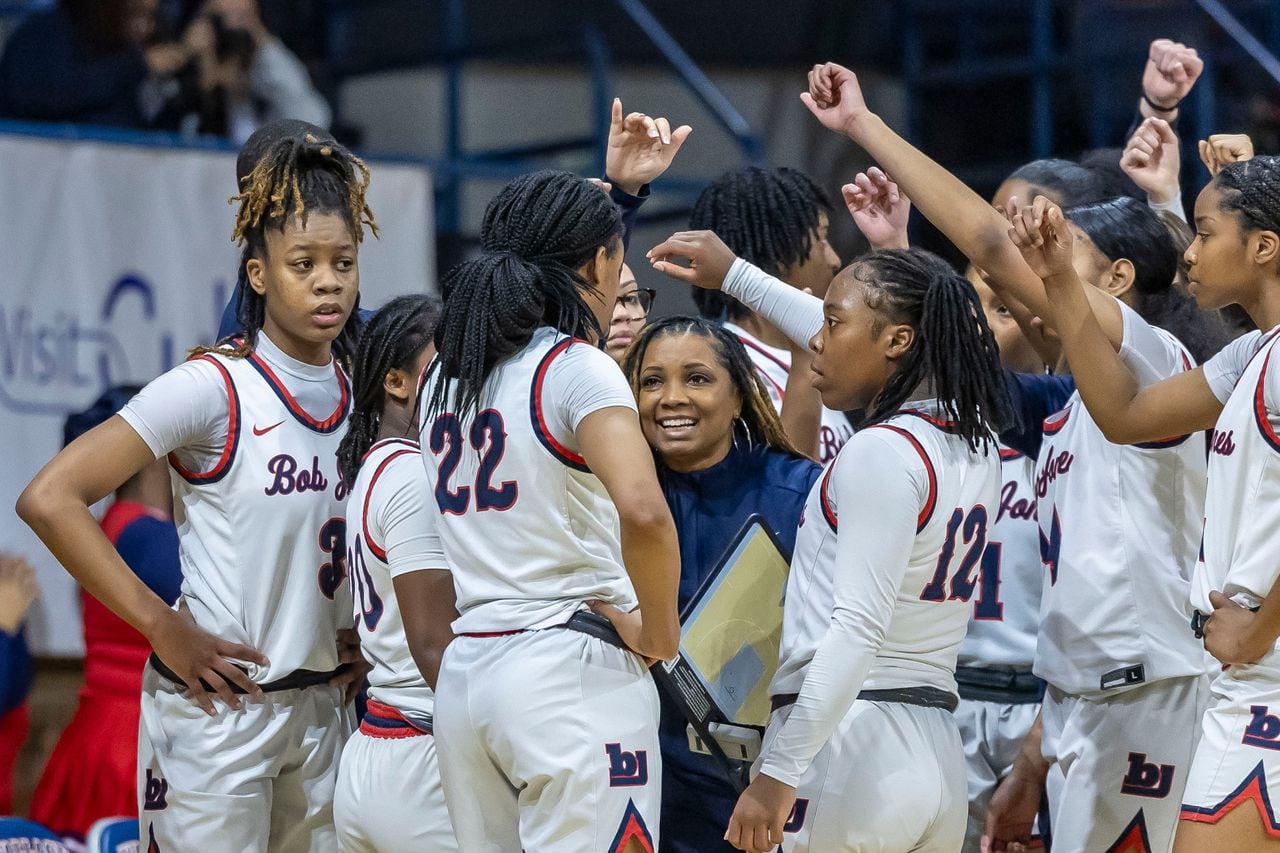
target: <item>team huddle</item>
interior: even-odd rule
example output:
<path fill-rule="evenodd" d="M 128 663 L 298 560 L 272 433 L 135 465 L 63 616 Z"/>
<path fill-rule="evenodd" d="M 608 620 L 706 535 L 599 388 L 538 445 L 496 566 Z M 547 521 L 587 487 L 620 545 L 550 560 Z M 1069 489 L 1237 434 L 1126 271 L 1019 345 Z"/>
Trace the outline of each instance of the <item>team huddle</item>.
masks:
<path fill-rule="evenodd" d="M 26 488 L 17 510 L 87 591 L 145 635 L 154 649 L 143 682 L 137 777 L 142 844 L 149 850 L 700 853 L 704 851 L 1229 851 L 1280 847 L 1280 378 L 1271 361 L 1280 319 L 1280 157 L 1255 156 L 1246 137 L 1213 137 L 1200 145 L 1210 176 L 1188 228 L 1177 203 L 1178 141 L 1169 122 L 1200 69 L 1193 49 L 1156 41 L 1147 70 L 1169 99 L 1151 98 L 1118 165 L 1148 198 L 1116 193 L 1098 172 L 1062 159 L 1029 163 L 988 202 L 897 134 L 866 103 L 856 75 L 836 63 L 813 66 L 801 100 L 822 125 L 852 140 L 878 164 L 841 190 L 872 251 L 843 266 L 826 240 L 831 205 L 820 188 L 794 170 L 749 168 L 725 176 L 702 193 L 690 226 L 646 252 L 654 271 L 692 286 L 703 317 L 642 322 L 655 294 L 638 289 L 624 259 L 636 206 L 691 131 L 615 105 L 604 181 L 548 170 L 513 179 L 487 205 L 479 254 L 443 276 L 442 297 L 400 296 L 370 315 L 359 310 L 359 246 L 378 225 L 365 200 L 369 169 L 328 135 L 295 121 L 264 127 L 240 152 L 235 232 L 244 252 L 227 336 L 153 381 L 112 418 L 69 444 Z M 742 779 L 690 748 L 682 720 L 649 674 L 679 652 L 680 613 L 754 506 L 791 558 L 770 722 Z M 168 457 L 184 581 L 172 609 L 131 573 L 88 510 L 147 464 Z M 906 240 L 911 204 L 970 261 L 966 275 Z"/>

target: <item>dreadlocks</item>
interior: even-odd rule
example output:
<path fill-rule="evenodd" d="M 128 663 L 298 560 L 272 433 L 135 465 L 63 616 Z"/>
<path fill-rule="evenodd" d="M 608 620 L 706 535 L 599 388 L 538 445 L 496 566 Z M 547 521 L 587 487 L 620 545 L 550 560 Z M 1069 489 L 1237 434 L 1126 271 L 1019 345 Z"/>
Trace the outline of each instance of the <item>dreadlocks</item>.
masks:
<path fill-rule="evenodd" d="M 865 301 L 881 318 L 880 330 L 889 322 L 910 324 L 916 331 L 915 341 L 868 410 L 861 427 L 887 419 L 922 385 L 931 388 L 943 412 L 954 425 L 954 429 L 974 451 L 996 441 L 993 436 L 1012 422 L 1012 406 L 1000 364 L 998 349 L 973 286 L 936 255 L 919 249 L 875 251 L 859 259 L 844 271 L 866 286 Z"/>
<path fill-rule="evenodd" d="M 358 243 L 362 241 L 366 224 L 376 238 L 379 229 L 366 200 L 370 171 L 360 159 L 335 141 L 307 133 L 281 138 L 271 145 L 242 180 L 243 190 L 228 201 L 239 204 L 232 239 L 243 246 L 236 291 L 236 311 L 242 335 L 232 350 L 217 350 L 233 357 L 244 357 L 253 351 L 265 318 L 265 299 L 250 286 L 247 270 L 249 259 L 265 257 L 267 228 L 283 229 L 290 216 L 304 227 L 310 213 L 330 213 L 342 216 Z M 360 325 L 357 301 L 333 346 L 336 358 L 346 361 L 353 355 Z M 201 347 L 192 351 L 195 355 L 215 348 Z"/>
<path fill-rule="evenodd" d="M 444 305 L 434 337 L 438 353 L 427 374 L 441 374 L 425 404 L 428 415 L 440 414 L 448 400 L 460 417 L 475 410 L 483 384 L 496 365 L 525 347 L 539 326 L 549 326 L 569 336 L 596 340 L 602 336 L 599 322 L 583 297 L 583 291 L 595 292 L 577 271 L 603 247 L 610 256 L 621 250 L 621 215 L 607 195 L 591 183 L 568 172 L 546 170 L 520 176 L 504 187 L 488 204 L 480 230 L 483 256 L 453 268 L 442 283 Z"/>
<path fill-rule="evenodd" d="M 639 398 L 642 369 L 648 348 L 662 338 L 679 335 L 693 335 L 707 339 L 721 366 L 725 369 L 742 404 L 741 418 L 749 440 L 799 457 L 803 455 L 790 440 L 763 383 L 741 341 L 722 327 L 705 319 L 675 315 L 645 326 L 627 351 L 622 366 L 635 395 Z"/>
<path fill-rule="evenodd" d="M 394 298 L 380 309 L 364 326 L 353 360 L 352 373 L 353 405 L 346 432 L 337 451 L 339 469 L 345 484 L 353 484 L 359 472 L 363 456 L 378 439 L 384 404 L 384 379 L 392 369 L 410 371 L 425 347 L 429 345 L 440 315 L 440 301 L 431 295 L 406 295 Z"/>
<path fill-rule="evenodd" d="M 831 211 L 831 204 L 826 194 L 805 173 L 786 167 L 768 169 L 749 166 L 725 174 L 706 187 L 697 200 L 690 216 L 689 229 L 714 231 L 735 254 L 772 275 L 779 276 L 786 269 L 803 262 L 810 253 L 821 210 Z M 717 290 L 693 288 L 693 298 L 701 315 L 709 319 L 737 320 L 750 315 L 750 310 L 741 303 Z"/>

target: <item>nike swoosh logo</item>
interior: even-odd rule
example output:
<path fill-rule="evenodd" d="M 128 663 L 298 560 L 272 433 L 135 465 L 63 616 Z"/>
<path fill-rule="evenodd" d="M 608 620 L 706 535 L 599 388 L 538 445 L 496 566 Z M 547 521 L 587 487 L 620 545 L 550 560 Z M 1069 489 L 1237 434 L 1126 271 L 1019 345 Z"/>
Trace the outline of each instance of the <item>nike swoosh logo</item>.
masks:
<path fill-rule="evenodd" d="M 283 424 L 286 421 L 282 421 L 264 428 L 260 428 L 255 425 L 252 430 L 255 436 L 261 436 L 266 434 Z"/>

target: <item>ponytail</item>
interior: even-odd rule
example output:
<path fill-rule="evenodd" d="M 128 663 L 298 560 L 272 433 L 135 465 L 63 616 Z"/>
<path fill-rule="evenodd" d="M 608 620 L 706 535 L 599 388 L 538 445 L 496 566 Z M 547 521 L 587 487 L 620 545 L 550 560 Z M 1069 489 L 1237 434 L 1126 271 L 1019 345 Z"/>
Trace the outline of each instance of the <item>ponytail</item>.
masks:
<path fill-rule="evenodd" d="M 434 336 L 438 354 L 428 371 L 428 377 L 440 376 L 425 403 L 427 416 L 435 416 L 449 407 L 463 418 L 476 410 L 483 385 L 498 364 L 523 349 L 540 326 L 549 326 L 566 335 L 593 340 L 603 337 L 599 323 L 583 294 L 600 295 L 577 272 L 603 246 L 610 255 L 621 250 L 622 218 L 610 199 L 598 187 L 567 172 L 541 171 L 515 178 L 488 204 L 481 230 L 482 256 L 453 268 L 442 283 L 444 304 Z"/>
<path fill-rule="evenodd" d="M 998 347 L 972 285 L 937 256 L 919 249 L 875 251 L 854 263 L 851 274 L 868 286 L 868 304 L 888 322 L 904 322 L 916 329 L 915 341 L 865 415 L 861 427 L 889 419 L 922 385 L 931 388 L 941 410 L 973 452 L 995 443 L 994 435 L 1012 424 L 1012 406 L 1000 364 Z"/>

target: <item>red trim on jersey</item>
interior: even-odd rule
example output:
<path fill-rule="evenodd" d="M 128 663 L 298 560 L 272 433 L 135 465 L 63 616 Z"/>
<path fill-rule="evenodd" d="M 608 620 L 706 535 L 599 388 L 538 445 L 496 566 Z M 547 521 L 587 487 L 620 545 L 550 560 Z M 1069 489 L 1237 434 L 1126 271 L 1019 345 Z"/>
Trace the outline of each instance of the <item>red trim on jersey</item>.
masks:
<path fill-rule="evenodd" d="M 952 421 L 946 421 L 917 410 L 904 409 L 894 413 L 897 415 L 906 415 L 919 418 L 941 430 L 949 433 L 955 431 L 955 423 Z"/>
<path fill-rule="evenodd" d="M 114 546 L 125 528 L 140 517 L 146 516 L 161 521 L 171 521 L 170 517 L 161 511 L 142 503 L 126 500 L 117 500 L 110 505 L 99 524 L 104 534 Z"/>
<path fill-rule="evenodd" d="M 241 426 L 240 407 L 238 393 L 229 372 L 219 360 L 206 354 L 196 357 L 214 365 L 221 375 L 227 393 L 228 403 L 228 434 L 222 453 L 212 469 L 207 472 L 197 472 L 187 468 L 180 463 L 175 453 L 168 454 L 168 462 L 175 471 L 188 482 L 197 485 L 212 484 L 218 482 L 226 475 L 238 444 Z"/>
<path fill-rule="evenodd" d="M 340 387 L 340 398 L 336 408 L 325 420 L 318 420 L 307 413 L 267 363 L 255 352 L 248 356 L 249 363 L 256 368 L 296 420 L 314 431 L 322 433 L 332 433 L 340 426 L 345 418 L 350 397 L 348 380 L 335 358 L 333 361 L 333 368 Z"/>
<path fill-rule="evenodd" d="M 553 346 L 542 359 L 535 372 L 531 397 L 531 413 L 535 434 L 544 447 L 557 459 L 572 468 L 587 473 L 591 472 L 584 458 L 563 445 L 552 434 L 543 415 L 542 398 L 542 389 L 546 374 L 553 360 L 575 343 L 590 344 L 580 339 L 569 338 Z"/>
<path fill-rule="evenodd" d="M 639 811 L 633 801 L 629 801 L 617 833 L 607 849 L 609 853 L 624 853 L 632 840 L 639 843 L 640 848 L 643 853 L 655 853 L 655 848 L 652 837 Z"/>
<path fill-rule="evenodd" d="M 1046 435 L 1052 435 L 1058 433 L 1066 424 L 1071 414 L 1072 406 L 1068 405 L 1067 407 L 1057 412 L 1046 417 L 1043 423 L 1043 433 Z"/>
<path fill-rule="evenodd" d="M 497 638 L 516 635 L 517 634 L 525 633 L 527 629 L 516 629 L 514 630 L 491 631 L 479 632 L 463 632 L 460 636 L 472 638 Z"/>
<path fill-rule="evenodd" d="M 836 462 L 834 459 L 828 466 L 822 478 L 820 489 L 820 503 L 823 514 L 829 526 L 833 532 L 838 532 L 838 520 L 832 504 L 828 495 L 828 484 L 831 474 L 834 469 Z"/>
<path fill-rule="evenodd" d="M 1280 838 L 1280 825 L 1271 803 L 1266 785 L 1265 766 L 1260 760 L 1257 765 L 1234 790 L 1215 806 L 1205 807 L 1182 805 L 1180 819 L 1185 821 L 1215 824 L 1237 807 L 1252 800 L 1263 820 L 1264 828 L 1269 835 L 1275 838 Z"/>
<path fill-rule="evenodd" d="M 361 518 L 364 543 L 375 557 L 384 563 L 388 562 L 386 551 L 375 542 L 368 528 L 369 512 L 369 504 L 378 478 L 392 461 L 402 456 L 409 455 L 418 455 L 419 449 L 416 445 L 411 448 L 401 449 L 390 454 L 378 465 L 373 474 L 366 489 Z M 384 443 L 391 443 L 399 440 L 392 439 Z"/>
<path fill-rule="evenodd" d="M 1009 461 L 1021 458 L 1025 455 L 1015 449 L 1003 447 L 999 449 L 1000 457 L 1002 461 Z"/>
<path fill-rule="evenodd" d="M 923 460 L 929 480 L 929 492 L 925 503 L 918 516 L 917 533 L 921 532 L 929 521 L 935 509 L 937 498 L 937 481 L 936 472 L 927 453 L 916 437 L 906 430 L 900 427 L 884 423 L 877 423 L 868 428 L 881 428 L 889 430 L 906 438 Z"/>
<path fill-rule="evenodd" d="M 1264 440 L 1275 450 L 1280 451 L 1280 438 L 1270 423 L 1265 404 L 1265 384 L 1270 358 L 1274 350 L 1270 350 L 1264 360 L 1254 395 L 1254 406 L 1255 420 Z"/>
<path fill-rule="evenodd" d="M 404 716 L 398 709 L 369 697 L 365 716 L 361 720 L 359 731 L 366 736 L 382 739 L 398 739 L 433 735 L 433 730 L 420 728 Z"/>
<path fill-rule="evenodd" d="M 392 444 L 401 444 L 416 452 L 420 452 L 420 443 L 411 439 L 398 437 L 379 439 L 365 452 L 361 458 L 362 463 L 368 459 L 377 449 Z"/>
<path fill-rule="evenodd" d="M 759 344 L 747 338 L 740 334 L 735 335 L 743 345 L 761 354 L 785 371 L 789 372 L 792 366 L 779 358 L 765 349 Z"/>

